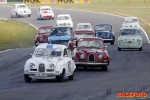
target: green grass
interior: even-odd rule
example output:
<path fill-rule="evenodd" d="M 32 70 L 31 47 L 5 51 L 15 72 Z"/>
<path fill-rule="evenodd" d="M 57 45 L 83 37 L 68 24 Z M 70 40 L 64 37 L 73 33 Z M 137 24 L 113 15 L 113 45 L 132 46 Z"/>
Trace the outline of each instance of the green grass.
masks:
<path fill-rule="evenodd" d="M 6 50 L 4 49 L 14 48 L 29 47 L 34 45 L 34 40 L 37 30 L 33 27 L 26 23 L 14 20 L 0 20 L 0 50 Z"/>
<path fill-rule="evenodd" d="M 139 20 L 142 27 L 145 29 L 149 36 L 150 36 L 150 16 L 149 18 L 150 14 L 150 0 L 145 0 L 145 3 L 144 0 L 92 0 L 92 3 L 90 4 L 50 4 L 51 7 L 56 8 L 73 9 L 82 10 L 93 11 L 107 13 L 115 14 L 123 16 L 134 16 L 138 17 Z M 32 7 L 44 5 L 45 4 L 28 4 L 28 6 Z M 11 4 L 13 3 L 9 3 L 7 4 Z"/>

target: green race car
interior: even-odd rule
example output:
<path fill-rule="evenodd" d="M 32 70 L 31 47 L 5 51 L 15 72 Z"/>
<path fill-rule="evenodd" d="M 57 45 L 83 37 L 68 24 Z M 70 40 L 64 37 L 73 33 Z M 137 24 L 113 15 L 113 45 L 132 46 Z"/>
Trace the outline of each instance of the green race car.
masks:
<path fill-rule="evenodd" d="M 122 49 L 140 49 L 138 50 L 142 51 L 142 33 L 139 27 L 122 27 L 120 32 L 118 34 L 118 51 L 120 51 Z"/>

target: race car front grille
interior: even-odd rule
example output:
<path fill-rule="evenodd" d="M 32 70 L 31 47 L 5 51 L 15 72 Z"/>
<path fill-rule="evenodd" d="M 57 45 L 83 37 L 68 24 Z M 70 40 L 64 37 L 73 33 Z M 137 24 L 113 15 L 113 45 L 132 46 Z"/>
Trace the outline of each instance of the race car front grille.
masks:
<path fill-rule="evenodd" d="M 51 41 L 51 44 L 58 44 L 67 45 L 68 44 L 68 40 L 57 40 L 55 41 Z"/>
<path fill-rule="evenodd" d="M 45 68 L 44 64 L 40 64 L 39 67 L 39 72 L 45 72 Z"/>
<path fill-rule="evenodd" d="M 91 54 L 89 56 L 89 61 L 94 61 L 94 56 L 95 55 Z"/>

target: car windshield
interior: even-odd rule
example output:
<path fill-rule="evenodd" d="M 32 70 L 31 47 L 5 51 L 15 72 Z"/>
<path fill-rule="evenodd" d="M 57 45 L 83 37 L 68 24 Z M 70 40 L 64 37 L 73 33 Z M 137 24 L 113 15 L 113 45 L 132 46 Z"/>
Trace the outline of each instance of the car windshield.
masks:
<path fill-rule="evenodd" d="M 59 15 L 58 20 L 69 20 L 70 19 L 69 16 L 60 16 Z"/>
<path fill-rule="evenodd" d="M 89 25 L 77 25 L 77 29 L 91 29 L 91 26 Z"/>
<path fill-rule="evenodd" d="M 39 31 L 40 34 L 45 33 L 49 34 L 51 29 L 52 28 L 40 28 Z"/>
<path fill-rule="evenodd" d="M 50 36 L 54 35 L 58 36 L 71 35 L 71 31 L 69 27 L 60 27 L 58 28 L 52 28 L 50 34 Z"/>
<path fill-rule="evenodd" d="M 41 8 L 41 11 L 50 10 L 52 9 L 49 8 Z"/>
<path fill-rule="evenodd" d="M 78 38 L 89 37 L 93 37 L 95 36 L 91 33 L 75 33 L 73 36 L 73 38 L 80 39 Z"/>
<path fill-rule="evenodd" d="M 140 35 L 140 34 L 139 30 L 135 29 L 125 29 L 123 30 L 122 30 L 120 35 L 126 36 L 127 35 Z"/>
<path fill-rule="evenodd" d="M 26 5 L 18 5 L 15 7 L 20 8 L 26 8 Z"/>
<path fill-rule="evenodd" d="M 101 41 L 93 40 L 84 40 L 80 39 L 78 42 L 78 47 L 81 48 L 103 48 L 103 43 Z"/>
<path fill-rule="evenodd" d="M 113 28 L 109 25 L 97 25 L 96 27 L 95 25 L 95 30 L 98 31 L 111 31 L 112 29 Z"/>
<path fill-rule="evenodd" d="M 123 22 L 127 23 L 131 23 L 139 21 L 136 19 L 125 19 L 126 20 Z"/>
<path fill-rule="evenodd" d="M 47 48 L 49 49 L 45 48 L 39 48 L 35 50 L 34 55 L 34 56 L 39 57 L 60 57 L 62 54 L 62 50 L 58 49 L 51 49 Z"/>

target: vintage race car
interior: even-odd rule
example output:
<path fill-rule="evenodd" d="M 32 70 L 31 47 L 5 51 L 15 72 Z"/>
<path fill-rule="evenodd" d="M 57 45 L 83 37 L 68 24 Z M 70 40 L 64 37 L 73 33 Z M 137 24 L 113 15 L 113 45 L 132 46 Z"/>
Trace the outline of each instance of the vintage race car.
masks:
<path fill-rule="evenodd" d="M 74 30 L 72 34 L 72 36 L 68 44 L 68 49 L 72 50 L 70 51 L 74 50 L 74 46 L 75 46 L 77 41 L 79 38 L 88 37 L 96 37 L 96 35 L 94 31 L 92 30 L 84 30 L 78 29 L 80 30 Z"/>
<path fill-rule="evenodd" d="M 28 7 L 28 6 L 25 5 L 27 4 L 14 4 L 11 10 L 10 11 L 10 16 L 13 17 L 27 16 L 30 17 L 31 15 L 31 11 Z"/>
<path fill-rule="evenodd" d="M 59 44 L 66 45 L 67 46 L 70 39 L 71 38 L 72 30 L 70 27 L 64 26 L 56 26 L 52 28 L 50 32 L 50 34 L 48 38 L 48 43 L 55 44 Z"/>
<path fill-rule="evenodd" d="M 41 26 L 38 30 L 37 34 L 35 38 L 35 46 L 37 46 L 42 43 L 47 43 L 48 41 L 48 37 L 50 33 L 50 31 L 53 26 Z"/>
<path fill-rule="evenodd" d="M 94 31 L 96 32 L 96 36 L 102 38 L 105 44 L 106 43 L 111 43 L 109 44 L 114 45 L 115 39 L 114 30 L 113 32 L 112 25 L 108 24 L 97 24 L 96 26 L 95 24 Z"/>
<path fill-rule="evenodd" d="M 78 39 L 77 43 L 76 44 L 76 48 L 74 50 L 73 54 L 73 58 L 75 62 L 77 68 L 80 67 L 85 67 L 83 68 L 92 67 L 100 67 L 105 71 L 107 71 L 107 66 L 109 65 L 110 59 L 107 51 L 104 45 L 102 38 L 93 37 L 89 38 L 91 37 L 87 38 L 82 38 Z M 91 65 L 93 66 L 90 66 Z"/>
<path fill-rule="evenodd" d="M 55 78 L 59 81 L 63 81 L 64 78 L 67 77 L 71 80 L 73 79 L 74 73 L 76 70 L 76 66 L 74 62 L 70 53 L 70 49 L 69 51 L 66 46 L 62 45 L 56 45 L 50 44 L 44 43 L 46 44 L 42 44 L 36 47 L 32 56 L 33 57 L 28 60 L 27 60 L 24 66 L 24 78 L 25 82 L 31 82 L 32 79 L 51 79 Z"/>
<path fill-rule="evenodd" d="M 143 44 L 142 40 L 143 42 L 142 38 L 142 34 L 144 33 L 142 33 L 140 28 L 136 27 L 125 27 L 121 28 L 121 30 L 118 34 L 118 51 L 120 51 L 122 49 L 140 49 L 138 50 L 142 51 L 142 42 Z"/>
<path fill-rule="evenodd" d="M 40 6 L 38 9 L 37 16 L 38 21 L 39 20 L 46 19 L 54 19 L 54 13 L 51 7 L 49 6 Z"/>
<path fill-rule="evenodd" d="M 140 25 L 138 20 L 137 17 L 125 17 L 123 20 L 122 27 L 136 27 L 140 28 Z"/>
<path fill-rule="evenodd" d="M 77 26 L 77 28 L 75 29 L 80 30 L 78 29 L 85 30 L 89 30 L 87 29 L 92 30 L 92 25 L 89 23 L 78 23 Z"/>
<path fill-rule="evenodd" d="M 59 14 L 57 18 L 56 25 L 57 26 L 68 26 L 72 28 L 73 28 L 73 22 L 71 16 L 68 14 Z"/>

